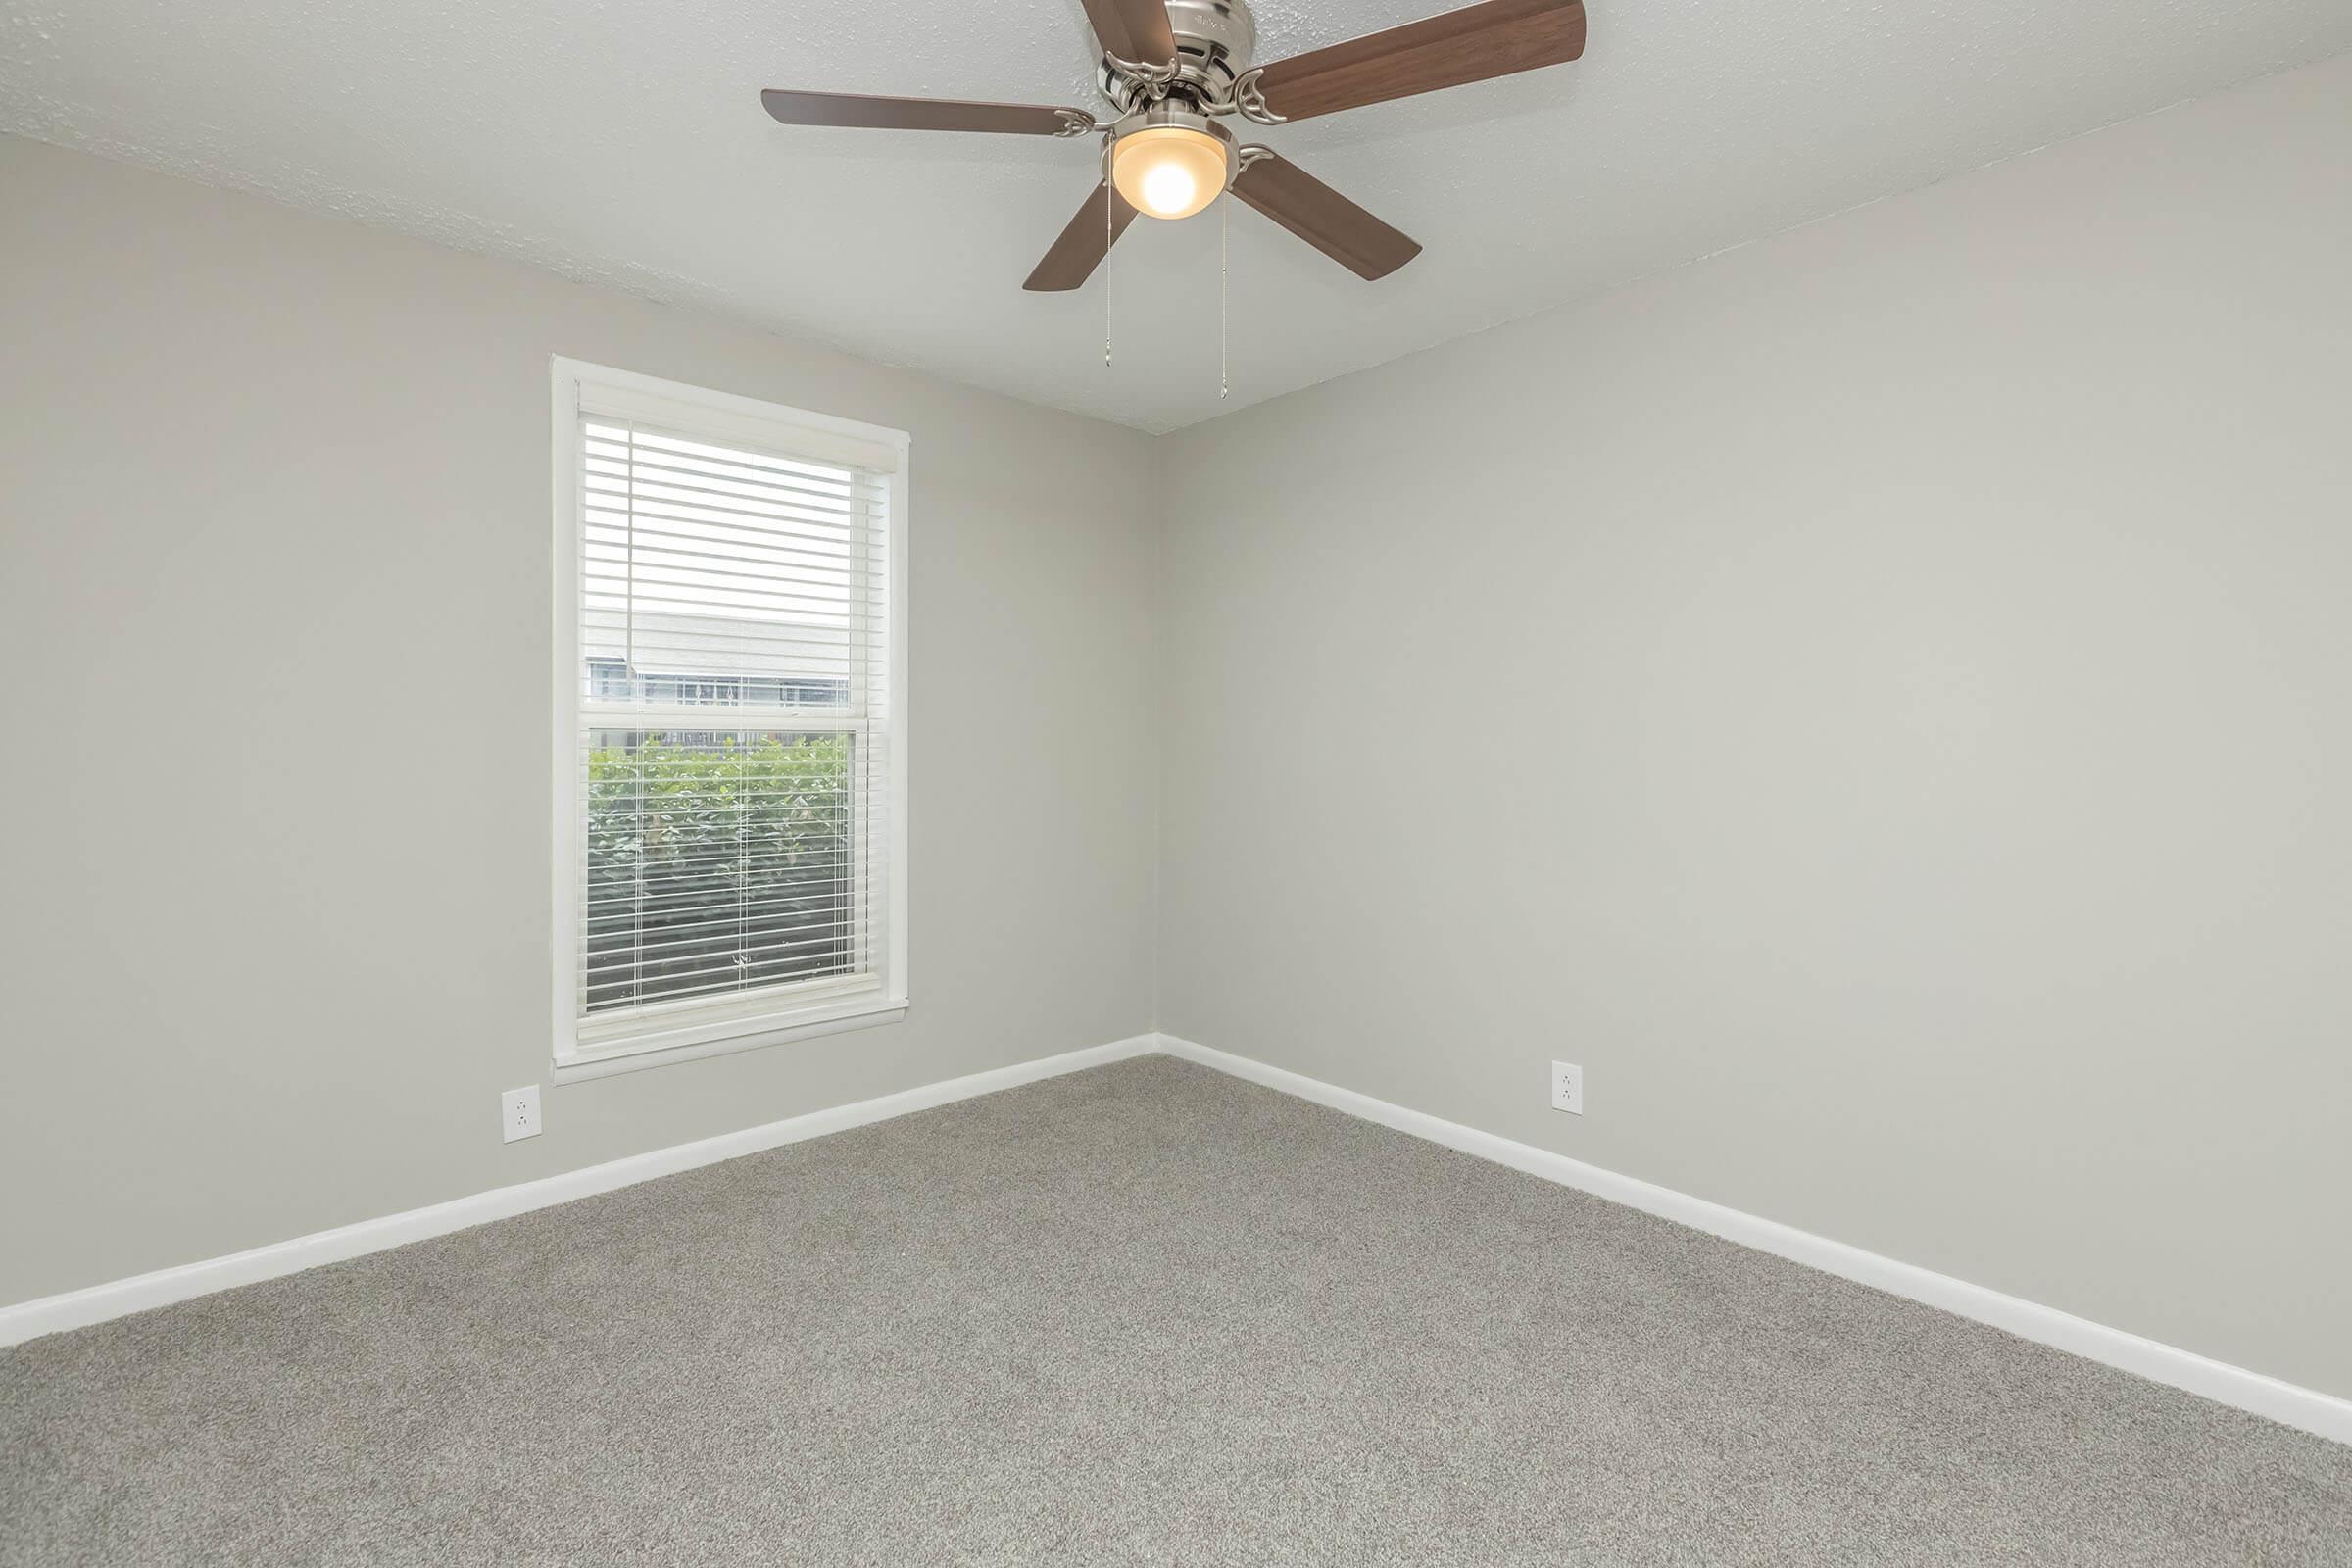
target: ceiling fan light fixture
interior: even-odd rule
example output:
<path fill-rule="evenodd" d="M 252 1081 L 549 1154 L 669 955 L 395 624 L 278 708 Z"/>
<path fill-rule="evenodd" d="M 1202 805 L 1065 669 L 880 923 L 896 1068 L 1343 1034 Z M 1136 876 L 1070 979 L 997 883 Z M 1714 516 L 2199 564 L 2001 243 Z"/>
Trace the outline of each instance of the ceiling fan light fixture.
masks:
<path fill-rule="evenodd" d="M 1145 216 L 1166 220 L 1184 219 L 1206 209 L 1225 189 L 1234 174 L 1232 141 L 1208 127 L 1206 121 L 1198 125 L 1178 122 L 1171 114 L 1163 122 L 1117 133 L 1110 149 L 1111 182 L 1129 205 Z"/>

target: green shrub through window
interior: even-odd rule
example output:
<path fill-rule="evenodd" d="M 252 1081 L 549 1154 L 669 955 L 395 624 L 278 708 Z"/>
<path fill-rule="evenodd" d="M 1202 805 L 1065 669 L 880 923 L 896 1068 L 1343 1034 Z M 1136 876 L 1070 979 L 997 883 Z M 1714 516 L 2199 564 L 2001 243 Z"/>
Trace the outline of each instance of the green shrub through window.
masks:
<path fill-rule="evenodd" d="M 737 987 L 763 986 L 854 972 L 861 934 L 856 928 L 852 736 L 837 732 L 749 731 L 703 733 L 595 729 L 590 733 L 586 834 L 587 955 L 583 1010 L 593 1012 Z"/>

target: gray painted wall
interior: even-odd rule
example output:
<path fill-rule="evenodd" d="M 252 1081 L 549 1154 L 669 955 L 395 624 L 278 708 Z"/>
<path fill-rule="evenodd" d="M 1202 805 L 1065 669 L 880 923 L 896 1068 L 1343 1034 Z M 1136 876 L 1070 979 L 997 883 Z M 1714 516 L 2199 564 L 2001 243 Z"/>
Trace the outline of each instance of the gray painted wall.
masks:
<path fill-rule="evenodd" d="M 1152 509 L 1117 481 L 1152 459 L 1150 438 L 431 246 L 21 141 L 1 139 L 0 647 L 9 853 L 1 925 L 0 1303 L 93 1283 L 1148 1030 L 1152 1010 Z M 911 430 L 911 1014 L 903 1025 L 548 1089 L 540 1139 L 501 1145 L 498 1092 L 547 1076 L 550 655 L 549 355 L 558 353 Z M 466 773 L 428 778 L 381 765 L 428 735 Z"/>
<path fill-rule="evenodd" d="M 1161 1027 L 1166 1030 L 2333 1393 L 2352 1395 L 2352 59 L 2339 59 L 1867 209 L 1166 439 Z M 1548 1110 L 1545 1066 L 1555 1054 L 1587 1068 L 1587 1115 Z"/>

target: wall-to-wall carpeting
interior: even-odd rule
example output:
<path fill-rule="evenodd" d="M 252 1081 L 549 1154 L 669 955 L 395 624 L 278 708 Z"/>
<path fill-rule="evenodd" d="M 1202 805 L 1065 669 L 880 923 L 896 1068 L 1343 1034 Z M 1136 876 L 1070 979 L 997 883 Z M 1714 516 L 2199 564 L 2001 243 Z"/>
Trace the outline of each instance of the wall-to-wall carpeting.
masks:
<path fill-rule="evenodd" d="M 756 1155 L 373 1256 L 0 1350 L 0 1563 L 331 1562 L 1253 1563 L 2341 1564 L 2352 1549 L 2352 1450 L 1185 1063 L 1151 1056 Z"/>

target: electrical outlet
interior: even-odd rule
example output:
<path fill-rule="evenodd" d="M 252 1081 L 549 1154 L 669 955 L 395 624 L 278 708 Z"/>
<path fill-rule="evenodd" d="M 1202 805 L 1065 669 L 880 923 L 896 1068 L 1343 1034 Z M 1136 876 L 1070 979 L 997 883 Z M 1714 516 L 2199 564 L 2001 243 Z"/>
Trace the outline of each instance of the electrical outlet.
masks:
<path fill-rule="evenodd" d="M 1578 1065 L 1555 1060 L 1551 1066 L 1551 1105 L 1557 1110 L 1580 1115 L 1584 1113 L 1584 1097 L 1582 1068 Z"/>
<path fill-rule="evenodd" d="M 537 1136 L 541 1131 L 540 1085 L 534 1084 L 506 1092 L 501 1098 L 502 1139 L 507 1142 Z"/>

